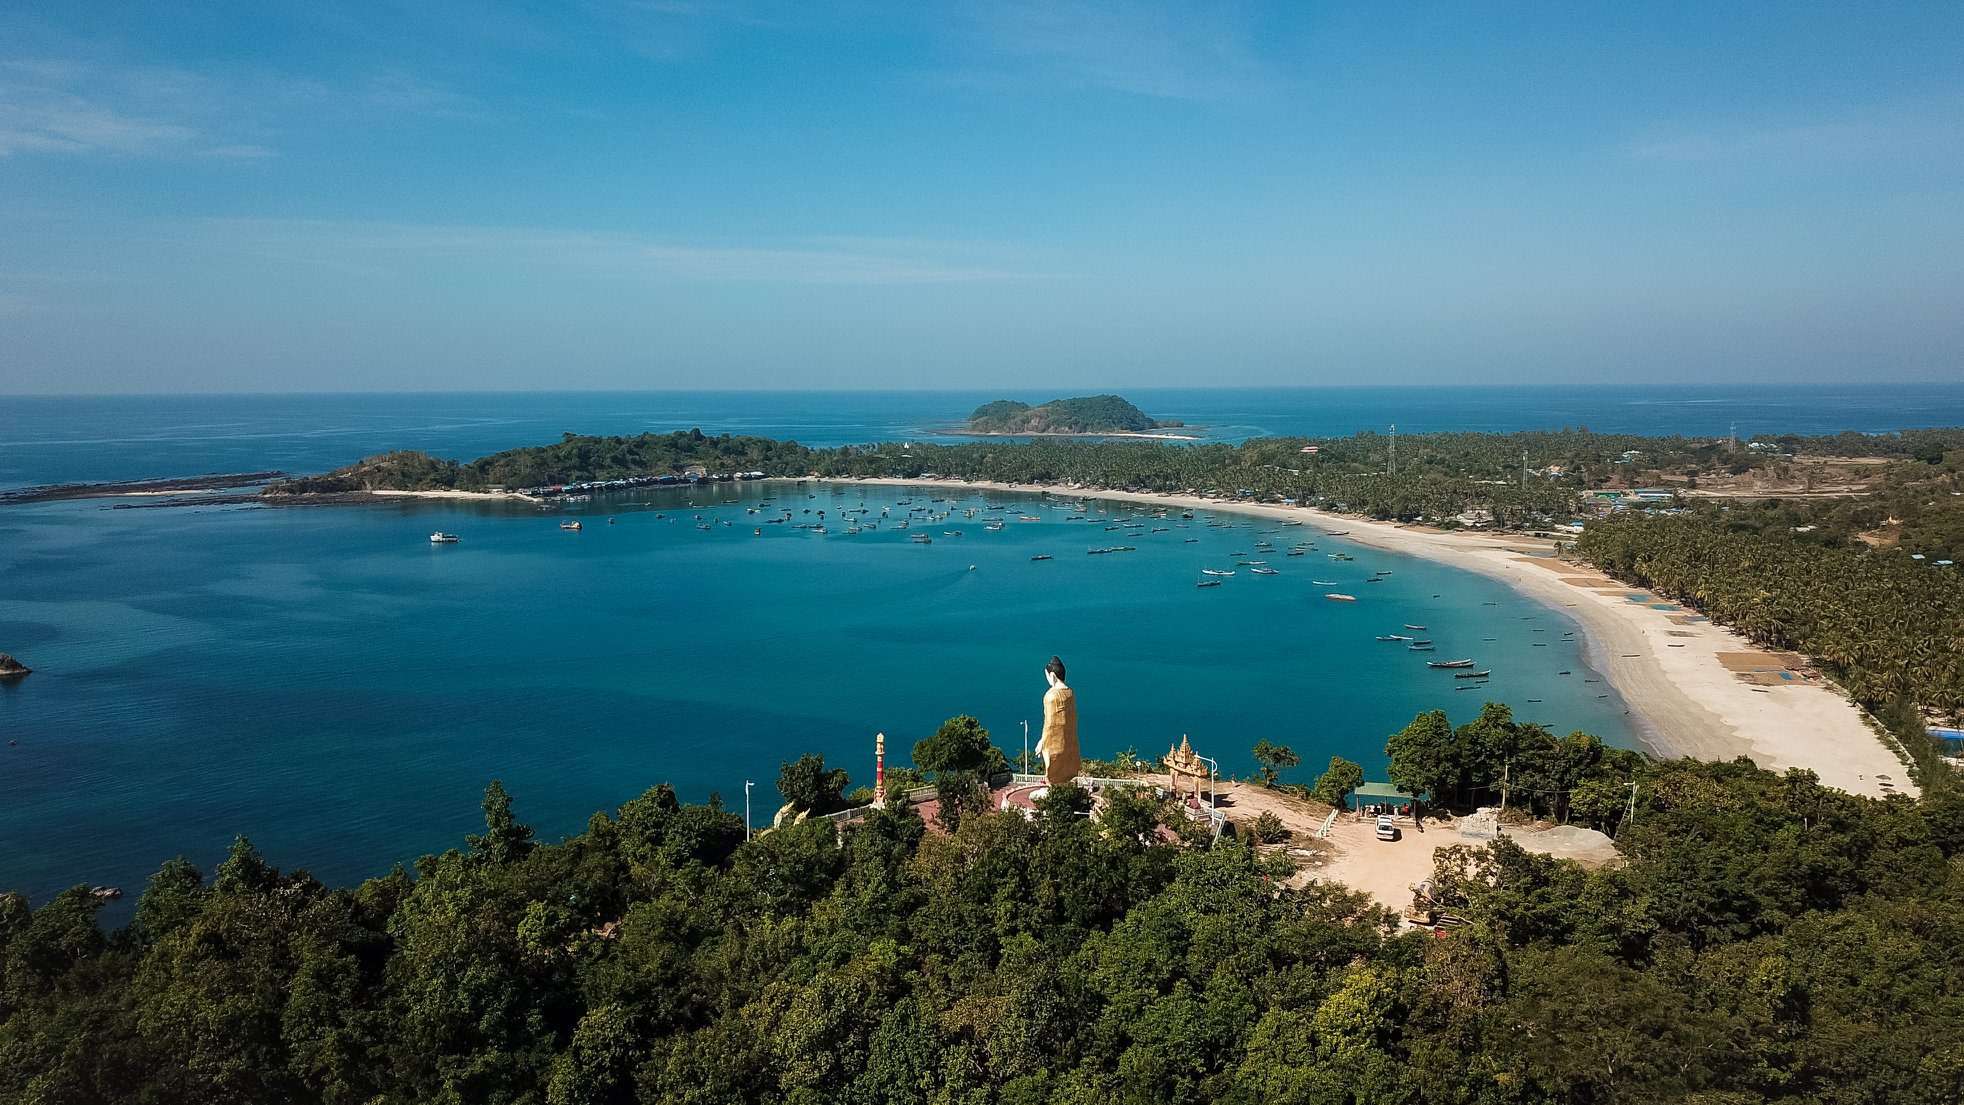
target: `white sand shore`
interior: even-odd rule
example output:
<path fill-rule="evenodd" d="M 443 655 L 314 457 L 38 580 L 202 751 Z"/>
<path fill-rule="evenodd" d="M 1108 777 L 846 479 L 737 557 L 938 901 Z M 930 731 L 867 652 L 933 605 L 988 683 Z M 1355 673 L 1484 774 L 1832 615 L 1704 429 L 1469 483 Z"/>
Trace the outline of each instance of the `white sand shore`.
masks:
<path fill-rule="evenodd" d="M 1328 529 L 1348 531 L 1346 540 L 1487 575 L 1570 617 L 1581 629 L 1591 664 L 1605 675 L 1630 708 L 1645 749 L 1655 755 L 1723 759 L 1744 755 L 1772 771 L 1800 767 L 1816 772 L 1824 784 L 1872 797 L 1890 793 L 1880 782 L 1886 776 L 1899 793 L 1917 793 L 1905 767 L 1866 724 L 1862 712 L 1837 689 L 1815 680 L 1755 689 L 1719 663 L 1718 653 L 1755 651 L 1755 645 L 1710 622 L 1673 623 L 1669 613 L 1627 600 L 1624 587 L 1611 594 L 1565 582 L 1563 577 L 1596 574 L 1578 566 L 1570 573 L 1527 561 L 1529 552 L 1548 553 L 1548 541 L 1402 526 L 1310 509 L 1179 496 L 980 482 L 868 479 L 839 482 L 930 486 L 1029 493 L 1039 492 L 1244 514 L 1281 520 L 1313 520 Z"/>
<path fill-rule="evenodd" d="M 455 490 L 371 490 L 369 494 L 377 496 L 481 501 L 492 500 L 519 500 L 529 502 L 541 502 L 537 497 L 517 492 L 478 492 Z"/>
<path fill-rule="evenodd" d="M 949 436 L 985 438 L 989 437 L 1067 439 L 1131 439 L 1169 441 L 1201 441 L 1200 435 L 1165 432 L 1123 431 L 1097 432 L 1044 432 L 976 431 L 960 429 L 948 429 L 933 432 Z"/>

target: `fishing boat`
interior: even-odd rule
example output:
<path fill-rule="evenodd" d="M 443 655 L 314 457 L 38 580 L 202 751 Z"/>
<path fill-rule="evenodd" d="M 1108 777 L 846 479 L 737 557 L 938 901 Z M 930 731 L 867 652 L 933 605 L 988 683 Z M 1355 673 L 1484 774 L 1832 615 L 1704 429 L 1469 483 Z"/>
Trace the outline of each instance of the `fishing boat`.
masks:
<path fill-rule="evenodd" d="M 1346 530 L 1347 531 L 1325 531 L 1327 536 L 1344 536 L 1349 534 L 1351 532 Z"/>
<path fill-rule="evenodd" d="M 910 535 L 909 540 L 915 543 L 928 544 L 932 544 L 932 537 L 924 533 L 916 533 Z"/>
<path fill-rule="evenodd" d="M 1449 661 L 1429 661 L 1427 667 L 1437 669 L 1450 669 L 1473 668 L 1475 661 L 1469 658 Z"/>
<path fill-rule="evenodd" d="M 1410 641 L 1413 639 L 1403 635 L 1392 634 L 1388 635 L 1378 635 L 1375 639 L 1381 642 L 1406 641 Z"/>
<path fill-rule="evenodd" d="M 1323 586 L 1333 586 L 1337 585 L 1337 581 L 1313 580 L 1309 581 L 1314 585 Z"/>
<path fill-rule="evenodd" d="M 1415 642 L 1407 646 L 1409 651 L 1433 651 L 1436 647 L 1432 642 Z"/>
<path fill-rule="evenodd" d="M 433 544 L 443 544 L 458 543 L 460 539 L 458 535 L 437 531 L 430 534 L 429 540 Z"/>
<path fill-rule="evenodd" d="M 1045 561 L 1052 560 L 1053 556 L 1050 554 L 1038 554 L 1030 557 L 1030 561 Z"/>
<path fill-rule="evenodd" d="M 1286 555 L 1290 557 L 1300 557 L 1306 555 L 1305 551 L 1301 550 L 1290 550 Z"/>
<path fill-rule="evenodd" d="M 1019 515 L 1017 519 L 1022 522 L 1038 522 L 1042 520 L 1040 516 L 1032 515 Z"/>
<path fill-rule="evenodd" d="M 1419 624 L 1405 623 L 1403 627 L 1407 629 L 1422 631 L 1426 629 L 1427 625 Z"/>
<path fill-rule="evenodd" d="M 583 529 L 582 523 L 577 520 L 567 520 L 559 523 L 559 528 L 564 531 L 578 531 Z"/>
<path fill-rule="evenodd" d="M 1323 596 L 1328 600 L 1346 602 L 1357 602 L 1355 596 L 1338 593 L 1327 593 Z"/>
<path fill-rule="evenodd" d="M 1135 547 L 1131 546 L 1112 546 L 1087 550 L 1089 555 L 1099 555 L 1129 551 L 1136 551 Z"/>
<path fill-rule="evenodd" d="M 1235 570 L 1226 570 L 1207 568 L 1203 568 L 1200 572 L 1204 575 L 1218 577 L 1230 577 L 1235 574 Z"/>
<path fill-rule="evenodd" d="M 1250 569 L 1253 574 L 1269 576 L 1280 575 L 1279 571 L 1275 569 L 1266 567 L 1257 566 Z"/>
<path fill-rule="evenodd" d="M 1218 587 L 1222 585 L 1220 580 L 1217 579 L 1201 580 L 1196 585 L 1197 588 L 1205 588 Z"/>
<path fill-rule="evenodd" d="M 1490 677 L 1492 673 L 1490 669 L 1481 671 L 1467 672 L 1459 672 L 1455 674 L 1454 678 L 1459 679 L 1482 679 Z"/>

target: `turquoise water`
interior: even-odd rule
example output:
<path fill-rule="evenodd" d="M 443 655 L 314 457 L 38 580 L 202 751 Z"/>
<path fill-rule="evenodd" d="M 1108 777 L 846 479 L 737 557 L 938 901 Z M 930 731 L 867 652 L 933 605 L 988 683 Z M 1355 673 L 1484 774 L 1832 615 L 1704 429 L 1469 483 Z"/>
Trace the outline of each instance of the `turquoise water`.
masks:
<path fill-rule="evenodd" d="M 243 831 L 276 861 L 344 884 L 460 839 L 479 825 L 478 797 L 489 778 L 503 778 L 524 817 L 550 838 L 581 830 L 588 816 L 666 780 L 698 800 L 715 791 L 738 806 L 751 778 L 759 821 L 770 814 L 779 762 L 815 750 L 869 783 L 875 730 L 901 753 L 948 715 L 974 712 L 1015 753 L 1025 719 L 1038 720 L 1044 660 L 1062 654 L 1078 692 L 1086 754 L 1162 751 L 1184 734 L 1231 773 L 1251 770 L 1248 748 L 1263 737 L 1295 747 L 1308 780 L 1337 752 L 1381 777 L 1383 737 L 1429 707 L 1468 717 L 1489 697 L 1511 701 L 1525 718 L 1631 740 L 1623 705 L 1592 679 L 1564 618 L 1486 579 L 1299 529 L 1234 517 L 1231 530 L 1164 519 L 1168 533 L 1128 535 L 1012 495 L 1003 532 L 956 514 L 922 547 L 897 530 L 842 534 L 837 510 L 957 493 L 773 484 L 596 501 L 577 508 L 584 532 L 560 532 L 557 514 L 529 506 L 432 503 L 310 509 L 110 510 L 95 502 L 0 511 L 0 620 L 6 647 L 38 670 L 0 693 L 0 778 L 0 884 L 42 896 L 77 881 L 136 887 L 159 862 L 180 852 L 207 866 Z M 1230 567 L 1237 550 L 1270 561 L 1280 576 L 1236 575 L 1219 588 L 1195 589 L 1201 566 Z M 1475 693 L 1422 662 L 1464 655 L 1495 671 L 1492 687 Z M 759 523 L 775 507 L 827 512 L 832 534 Z M 1423 655 L 1372 638 L 1424 623 L 1439 650 Z M 1337 580 L 1359 603 L 1329 603 L 1311 579 Z M 459 546 L 431 547 L 426 535 L 439 528 L 463 535 Z M 1087 547 L 1135 544 L 1137 552 L 1088 557 Z M 1283 553 L 1304 537 L 1321 547 L 1301 559 Z M 1267 529 L 1275 552 L 1253 549 Z"/>
<path fill-rule="evenodd" d="M 181 852 L 209 866 L 236 832 L 249 833 L 276 860 L 345 883 L 462 839 L 487 779 L 504 777 L 525 815 L 552 837 L 659 781 L 740 804 L 745 778 L 758 781 L 757 816 L 767 816 L 778 762 L 812 749 L 869 780 L 871 733 L 884 728 L 899 750 L 953 712 L 975 712 L 1012 751 L 1043 690 L 1040 665 L 1054 651 L 1071 662 L 1089 754 L 1161 750 L 1184 733 L 1231 772 L 1249 771 L 1248 747 L 1263 736 L 1297 748 L 1307 780 L 1336 752 L 1381 775 L 1383 736 L 1433 705 L 1467 717 L 1490 695 L 1531 719 L 1630 741 L 1625 709 L 1587 669 L 1563 619 L 1478 576 L 1358 548 L 1355 564 L 1268 555 L 1283 574 L 1196 591 L 1197 570 L 1253 546 L 1249 525 L 1134 537 L 1052 517 L 987 535 L 975 521 L 914 547 L 896 532 L 819 536 L 773 525 L 755 539 L 744 507 L 704 507 L 739 524 L 706 532 L 652 517 L 684 498 L 591 504 L 586 532 L 566 535 L 533 508 L 420 503 L 348 509 L 110 510 L 95 502 L 0 510 L 0 645 L 39 670 L 1 691 L 0 882 L 42 896 L 79 880 L 135 887 L 161 860 Z M 384 449 L 412 447 L 462 459 L 559 435 L 688 428 L 789 438 L 816 445 L 929 437 L 999 391 L 879 393 L 594 393 L 11 398 L 0 399 L 0 486 L 273 468 L 314 473 Z M 1267 434 L 1340 434 L 1396 422 L 1405 432 L 1570 427 L 1649 433 L 1816 433 L 1964 424 L 1964 385 L 1827 388 L 1362 388 L 1127 390 L 1150 414 L 1187 420 L 1213 441 Z M 1441 659 L 1470 654 L 1497 673 L 1487 692 L 1465 691 L 1400 646 L 1372 640 L 1408 621 L 1428 624 Z M 795 509 L 890 503 L 906 493 L 824 489 Z M 1330 604 L 1309 578 L 1338 579 L 1363 602 Z M 425 536 L 437 527 L 464 534 L 463 545 L 432 549 Z M 1137 552 L 1087 558 L 1085 547 L 1135 543 Z M 1395 570 L 1383 584 L 1360 582 L 1380 566 Z"/>

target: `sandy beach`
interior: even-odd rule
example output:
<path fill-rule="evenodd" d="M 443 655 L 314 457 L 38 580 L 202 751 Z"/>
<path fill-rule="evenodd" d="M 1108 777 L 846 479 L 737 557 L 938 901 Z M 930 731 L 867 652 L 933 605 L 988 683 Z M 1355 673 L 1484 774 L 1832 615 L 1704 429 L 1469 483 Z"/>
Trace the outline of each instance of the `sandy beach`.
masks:
<path fill-rule="evenodd" d="M 1757 685 L 1737 675 L 1737 657 L 1761 652 L 1738 634 L 1680 611 L 1655 609 L 1666 600 L 1629 601 L 1637 589 L 1620 585 L 1589 568 L 1553 560 L 1551 541 L 1403 526 L 1306 508 L 1216 500 L 1197 497 L 997 483 L 878 478 L 833 481 L 1069 495 L 1316 523 L 1325 529 L 1349 531 L 1342 539 L 1387 551 L 1420 557 L 1495 578 L 1575 621 L 1586 644 L 1589 662 L 1610 681 L 1630 709 L 1643 746 L 1651 755 L 1722 760 L 1744 755 L 1771 771 L 1800 767 L 1816 772 L 1824 784 L 1867 796 L 1917 792 L 1905 767 L 1867 724 L 1862 712 L 1834 687 L 1815 677 L 1779 678 Z"/>
<path fill-rule="evenodd" d="M 517 500 L 529 502 L 541 502 L 537 497 L 517 492 L 479 492 L 455 490 L 372 490 L 368 493 L 374 496 L 478 501 L 497 500 Z"/>
<path fill-rule="evenodd" d="M 1000 437 L 1017 439 L 1026 438 L 1096 440 L 1111 439 L 1128 439 L 1162 441 L 1199 441 L 1202 437 L 1194 434 L 1159 431 L 1121 431 L 1099 432 L 978 431 L 956 428 L 932 431 L 941 435 L 981 438 Z"/>

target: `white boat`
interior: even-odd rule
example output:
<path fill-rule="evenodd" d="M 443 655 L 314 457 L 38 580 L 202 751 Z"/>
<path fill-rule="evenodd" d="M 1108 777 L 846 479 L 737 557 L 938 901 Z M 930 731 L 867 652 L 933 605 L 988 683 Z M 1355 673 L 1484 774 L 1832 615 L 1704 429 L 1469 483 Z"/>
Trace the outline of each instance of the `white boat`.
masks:
<path fill-rule="evenodd" d="M 567 520 L 559 523 L 559 529 L 566 531 L 578 531 L 583 529 L 582 523 L 577 520 Z"/>
<path fill-rule="evenodd" d="M 1272 568 L 1256 566 L 1250 569 L 1252 573 L 1269 576 L 1274 576 L 1280 574 L 1278 570 Z"/>
<path fill-rule="evenodd" d="M 1236 573 L 1232 570 L 1223 570 L 1207 568 L 1203 568 L 1200 573 L 1207 576 L 1222 577 L 1230 577 Z"/>
<path fill-rule="evenodd" d="M 1327 593 L 1323 596 L 1329 600 L 1347 602 L 1357 602 L 1355 596 L 1338 593 Z"/>
<path fill-rule="evenodd" d="M 457 543 L 460 541 L 460 537 L 454 534 L 447 533 L 440 531 L 436 531 L 431 534 L 429 539 L 432 544 L 442 544 Z"/>

